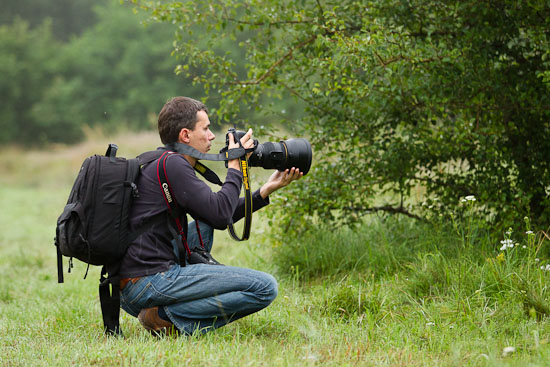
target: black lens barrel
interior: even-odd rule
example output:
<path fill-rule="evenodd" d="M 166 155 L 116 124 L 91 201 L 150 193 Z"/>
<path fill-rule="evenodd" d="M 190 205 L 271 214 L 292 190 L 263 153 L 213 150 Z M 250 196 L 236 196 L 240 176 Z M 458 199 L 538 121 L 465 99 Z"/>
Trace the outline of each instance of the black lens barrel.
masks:
<path fill-rule="evenodd" d="M 258 145 L 250 157 L 249 162 L 250 166 L 261 167 L 265 169 L 275 169 L 282 171 L 295 167 L 299 169 L 305 176 L 309 171 L 312 159 L 312 150 L 308 140 L 301 138 L 296 138 L 276 143 L 270 142 L 263 143 Z"/>
<path fill-rule="evenodd" d="M 249 165 L 266 169 L 276 169 L 280 171 L 296 167 L 305 175 L 309 172 L 312 161 L 312 149 L 308 140 L 303 138 L 294 138 L 274 143 L 269 142 L 258 144 L 249 159 Z M 234 133 L 239 140 L 245 133 L 241 131 L 236 131 L 230 128 L 230 133 Z M 229 142 L 228 137 L 226 137 L 226 146 Z"/>
<path fill-rule="evenodd" d="M 286 155 L 285 150 L 281 143 L 265 142 L 267 143 L 259 144 L 249 158 L 249 162 L 250 166 L 261 167 L 265 169 L 279 169 L 283 166 L 286 159 Z"/>

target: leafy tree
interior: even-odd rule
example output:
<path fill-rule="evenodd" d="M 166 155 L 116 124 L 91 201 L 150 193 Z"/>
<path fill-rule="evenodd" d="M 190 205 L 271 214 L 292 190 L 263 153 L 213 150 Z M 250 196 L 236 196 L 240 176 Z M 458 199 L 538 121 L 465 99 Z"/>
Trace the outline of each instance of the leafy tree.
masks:
<path fill-rule="evenodd" d="M 52 39 L 51 24 L 47 22 L 33 29 L 29 29 L 28 23 L 18 18 L 10 25 L 0 26 L 0 76 L 0 98 L 2 102 L 0 109 L 0 143 L 15 142 L 22 144 L 35 144 L 40 137 L 40 120 L 35 121 L 32 114 L 32 106 L 43 98 L 49 83 L 56 71 L 55 58 L 61 46 Z"/>
<path fill-rule="evenodd" d="M 3 132 L 0 138 L 0 143 L 12 142 L 18 144 L 42 144 L 52 142 L 75 142 L 82 139 L 82 126 L 104 125 L 108 129 L 130 128 L 135 129 L 150 129 L 153 118 L 166 100 L 175 95 L 194 95 L 199 93 L 199 87 L 193 87 L 191 82 L 180 76 L 173 75 L 176 61 L 169 56 L 173 40 L 173 27 L 165 24 L 154 24 L 144 27 L 136 17 L 129 6 L 123 6 L 118 2 L 110 1 L 94 8 L 96 23 L 77 37 L 72 37 L 69 42 L 57 41 L 52 33 L 52 22 L 48 18 L 40 25 L 31 27 L 28 21 L 16 18 L 8 24 L 0 26 L 0 71 L 3 77 L 0 81 L 0 126 Z M 82 5 L 86 0 L 76 2 Z"/>
<path fill-rule="evenodd" d="M 44 98 L 33 106 L 33 116 L 47 126 L 77 126 L 76 134 L 48 134 L 44 140 L 72 142 L 78 141 L 81 134 L 81 126 L 86 125 L 91 126 L 100 125 L 115 129 L 121 126 L 137 129 L 150 128 L 151 114 L 156 114 L 165 101 L 170 97 L 192 89 L 184 78 L 175 76 L 173 72 L 176 62 L 168 56 L 172 47 L 173 30 L 169 26 L 159 24 L 143 27 L 132 13 L 130 8 L 121 6 L 116 3 L 110 3 L 106 6 L 96 8 L 97 23 L 66 45 L 58 56 L 59 72 L 53 79 Z"/>
<path fill-rule="evenodd" d="M 306 105 L 306 115 L 296 127 L 311 138 L 315 149 L 313 170 L 309 178 L 294 187 L 282 211 L 297 220 L 309 220 L 313 215 L 325 220 L 355 221 L 366 213 L 377 211 L 395 212 L 419 217 L 425 215 L 414 194 L 423 189 L 429 202 L 427 207 L 439 211 L 457 205 L 460 197 L 474 194 L 482 205 L 480 210 L 490 219 L 502 223 L 526 214 L 546 225 L 550 219 L 549 182 L 550 124 L 549 55 L 550 4 L 542 0 L 523 2 L 509 0 L 491 1 L 464 0 L 458 1 L 396 0 L 361 1 L 355 0 L 271 0 L 180 2 L 134 1 L 154 19 L 179 25 L 180 33 L 174 52 L 183 60 L 179 70 L 189 73 L 210 92 L 219 92 L 224 97 L 219 114 L 229 121 L 237 115 L 240 100 L 255 106 L 266 96 L 291 95 Z M 245 72 L 235 60 L 235 52 L 219 52 L 219 44 L 235 39 L 235 48 L 246 54 Z M 206 72 L 193 74 L 199 68 Z"/>
<path fill-rule="evenodd" d="M 130 7 L 113 0 L 96 2 L 88 0 L 77 0 L 69 4 L 63 0 L 48 7 L 45 1 L 39 0 L 31 6 L 24 0 L 11 7 L 0 16 L 0 23 L 5 22 L 0 31 L 0 70 L 4 77 L 0 82 L 0 95 L 5 103 L 0 104 L 0 122 L 3 132 L 0 141 L 19 143 L 75 142 L 82 139 L 82 126 L 104 125 L 107 129 L 150 129 L 155 116 L 166 100 L 175 95 L 189 95 L 199 99 L 203 93 L 201 88 L 182 76 L 175 76 L 173 72 L 177 62 L 169 56 L 173 44 L 174 26 L 165 24 L 149 24 L 146 28 L 140 23 L 146 19 L 141 13 L 137 18 Z M 208 105 L 215 108 L 220 97 L 212 92 Z M 278 110 L 286 110 L 285 116 L 291 115 L 293 110 L 279 105 Z M 223 50 L 232 48 L 233 44 L 221 44 Z M 20 14 L 27 19 L 12 18 L 13 14 Z M 239 60 L 243 60 L 243 53 L 238 53 Z"/>
<path fill-rule="evenodd" d="M 2 0 L 2 11 L 0 14 L 0 24 L 11 24 L 15 18 L 21 18 L 28 22 L 31 28 L 38 27 L 48 18 L 52 23 L 52 31 L 54 38 L 64 41 L 68 40 L 72 36 L 79 35 L 85 29 L 94 24 L 95 20 L 95 14 L 92 9 L 99 4 L 104 5 L 108 0 L 57 0 L 53 1 L 49 0 Z"/>

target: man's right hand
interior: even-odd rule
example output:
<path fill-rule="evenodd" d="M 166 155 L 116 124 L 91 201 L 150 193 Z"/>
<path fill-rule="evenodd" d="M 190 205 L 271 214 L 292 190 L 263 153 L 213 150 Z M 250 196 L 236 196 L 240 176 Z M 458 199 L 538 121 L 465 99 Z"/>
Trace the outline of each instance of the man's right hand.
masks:
<path fill-rule="evenodd" d="M 246 149 L 252 148 L 254 146 L 254 142 L 252 138 L 252 129 L 249 129 L 245 135 L 240 139 L 242 146 Z M 240 171 L 240 164 L 238 159 L 228 160 L 228 168 L 233 168 Z M 235 142 L 233 134 L 229 134 L 229 140 L 228 149 L 239 148 L 239 144 Z M 249 156 L 252 153 L 248 153 Z"/>

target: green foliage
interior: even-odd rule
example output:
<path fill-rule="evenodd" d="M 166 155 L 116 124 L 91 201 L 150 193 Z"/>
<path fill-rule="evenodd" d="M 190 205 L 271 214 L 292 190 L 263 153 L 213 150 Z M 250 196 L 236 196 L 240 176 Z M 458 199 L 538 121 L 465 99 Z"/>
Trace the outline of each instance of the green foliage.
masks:
<path fill-rule="evenodd" d="M 144 129 L 150 127 L 149 118 L 168 99 L 177 93 L 183 80 L 173 76 L 174 63 L 167 57 L 171 47 L 172 32 L 169 26 L 155 25 L 145 29 L 134 16 L 129 16 L 131 10 L 111 2 L 109 6 L 96 8 L 98 21 L 93 27 L 85 31 L 81 37 L 72 40 L 65 48 L 59 58 L 61 64 L 59 73 L 50 87 L 47 95 L 35 108 L 36 116 L 49 125 L 72 124 L 80 127 L 86 124 L 91 126 L 99 124 L 114 129 L 121 125 Z M 56 141 L 63 140 L 64 136 L 49 136 L 50 140 Z M 69 135 L 65 140 L 73 140 Z"/>
<path fill-rule="evenodd" d="M 379 319 L 395 308 L 411 303 L 426 304 L 439 304 L 443 307 L 456 307 L 458 313 L 468 306 L 470 312 L 481 304 L 485 307 L 499 307 L 504 304 L 515 304 L 523 313 L 523 318 L 541 320 L 550 316 L 550 292 L 546 285 L 550 276 L 549 237 L 544 231 L 531 231 L 530 222 L 526 217 L 526 228 L 516 235 L 509 229 L 499 241 L 487 234 L 487 229 L 471 209 L 461 218 L 456 218 L 453 224 L 420 224 L 416 221 L 396 218 L 368 223 L 352 232 L 347 229 L 330 229 L 325 226 L 316 227 L 305 236 L 287 238 L 287 242 L 275 249 L 274 262 L 280 271 L 294 281 L 317 284 L 311 291 L 315 300 L 311 306 L 328 316 L 352 320 L 352 316 Z M 402 297 L 383 289 L 383 283 L 398 282 Z"/>
<path fill-rule="evenodd" d="M 187 72 L 209 92 L 219 92 L 223 98 L 219 115 L 228 120 L 235 118 L 240 108 L 238 101 L 255 106 L 264 98 L 291 95 L 306 105 L 307 113 L 297 126 L 284 126 L 311 137 L 315 152 L 314 166 L 309 178 L 293 188 L 280 214 L 296 219 L 318 217 L 324 221 L 356 222 L 365 213 L 381 211 L 418 216 L 423 214 L 414 193 L 417 187 L 426 189 L 430 210 L 437 213 L 455 204 L 459 197 L 473 194 L 484 204 L 479 213 L 498 223 L 511 222 L 517 213 L 529 214 L 540 224 L 550 221 L 548 186 L 550 175 L 547 157 L 550 151 L 550 117 L 548 85 L 550 48 L 547 37 L 549 5 L 546 1 L 502 1 L 492 2 L 464 1 L 436 2 L 423 0 L 343 1 L 257 1 L 155 2 L 133 0 L 150 13 L 152 20 L 179 24 L 180 34 L 190 34 L 192 38 L 179 36 L 174 52 L 183 60 L 179 71 Z M 236 50 L 220 52 L 219 44 L 234 41 Z M 245 71 L 235 60 L 238 53 L 245 53 Z M 374 192 L 388 193 L 382 203 L 376 201 Z M 206 71 L 195 75 L 197 69 Z"/>
<path fill-rule="evenodd" d="M 45 23 L 41 26 L 34 29 L 29 29 L 28 23 L 20 19 L 15 19 L 12 25 L 6 25 L 0 26 L 0 75 L 0 95 L 2 102 L 0 109 L 0 128 L 3 132 L 0 136 L 0 143 L 15 141 L 24 141 L 28 144 L 40 137 L 40 132 L 35 130 L 40 121 L 35 121 L 32 114 L 32 106 L 44 97 L 50 81 L 56 71 L 55 58 L 61 46 L 52 39 L 51 30 L 51 23 Z"/>
<path fill-rule="evenodd" d="M 25 19 L 30 24 L 31 28 L 41 25 L 46 18 L 52 21 L 52 33 L 57 40 L 67 40 L 71 37 L 79 34 L 86 28 L 91 26 L 95 21 L 95 15 L 91 8 L 98 5 L 103 5 L 109 0 L 57 0 L 53 1 L 49 0 L 3 0 L 2 5 L 2 11 L 0 14 L 0 24 L 11 24 L 17 18 Z"/>
<path fill-rule="evenodd" d="M 298 279 L 305 280 L 321 276 L 356 273 L 373 273 L 376 277 L 394 273 L 402 268 L 403 264 L 415 259 L 417 251 L 423 251 L 434 250 L 436 241 L 434 237 L 420 233 L 430 232 L 430 227 L 421 225 L 410 220 L 384 220 L 376 219 L 363 224 L 360 230 L 352 230 L 346 227 L 338 229 L 325 225 L 315 226 L 300 236 L 299 240 L 291 236 L 287 236 L 280 245 L 276 246 L 274 250 L 274 262 L 283 272 L 291 274 Z"/>
<path fill-rule="evenodd" d="M 145 27 L 140 22 L 144 17 L 136 17 L 129 7 L 112 0 L 94 8 L 95 24 L 63 44 L 52 37 L 52 23 L 46 20 L 42 25 L 30 28 L 27 21 L 19 19 L 0 27 L 1 73 L 7 77 L 0 79 L 0 97 L 4 102 L 0 107 L 0 126 L 4 132 L 0 138 L 0 142 L 10 142 L 20 144 L 40 144 L 54 142 L 66 142 L 73 143 L 83 138 L 82 127 L 99 125 L 110 131 L 131 128 L 135 130 L 150 129 L 153 121 L 161 106 L 172 96 L 183 94 L 193 95 L 198 93 L 184 78 L 174 76 L 175 61 L 169 57 L 172 46 L 173 30 L 169 25 L 156 24 Z"/>

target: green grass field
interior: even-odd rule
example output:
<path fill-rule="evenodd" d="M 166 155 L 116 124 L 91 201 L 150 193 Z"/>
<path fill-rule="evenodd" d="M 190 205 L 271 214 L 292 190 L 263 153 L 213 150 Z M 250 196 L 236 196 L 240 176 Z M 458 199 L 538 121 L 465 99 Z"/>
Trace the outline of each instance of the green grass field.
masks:
<path fill-rule="evenodd" d="M 401 218 L 370 217 L 356 230 L 318 227 L 275 248 L 261 215 L 254 216 L 252 239 L 245 243 L 232 242 L 226 233 L 217 233 L 214 256 L 226 264 L 249 267 L 273 273 L 279 281 L 279 297 L 267 309 L 204 336 L 156 339 L 145 333 L 137 320 L 122 312 L 121 323 L 126 338 L 103 337 L 97 288 L 100 269 L 92 268 L 86 280 L 82 279 L 87 267 L 77 261 L 71 274 L 65 274 L 65 284 L 57 284 L 54 238 L 55 222 L 64 205 L 73 180 L 83 159 L 92 153 L 103 153 L 109 137 L 99 135 L 76 147 L 54 147 L 47 151 L 25 152 L 9 147 L 0 152 L 0 324 L 0 365 L 9 366 L 402 366 L 550 366 L 550 291 L 548 287 L 550 272 L 540 269 L 550 262 L 550 249 L 545 231 L 533 227 L 533 234 L 518 232 L 495 239 L 485 233 L 480 224 L 466 215 L 451 223 L 424 224 Z M 158 140 L 153 133 L 114 137 L 121 147 L 121 155 L 128 157 L 155 146 Z M 518 246 L 499 252 L 500 241 L 511 237 Z M 256 169 L 256 187 L 267 173 Z"/>

